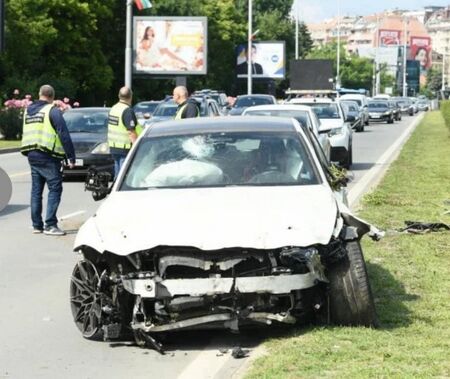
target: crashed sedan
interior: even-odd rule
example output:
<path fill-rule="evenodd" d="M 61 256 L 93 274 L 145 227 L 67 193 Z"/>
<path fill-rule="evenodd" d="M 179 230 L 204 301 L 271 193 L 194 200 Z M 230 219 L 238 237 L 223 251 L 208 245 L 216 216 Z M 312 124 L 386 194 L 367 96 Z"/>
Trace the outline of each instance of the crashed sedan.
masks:
<path fill-rule="evenodd" d="M 296 324 L 316 320 L 343 325 L 375 326 L 376 314 L 359 238 L 367 233 L 376 240 L 382 234 L 374 227 L 353 215 L 343 202 L 336 179 L 319 153 L 320 148 L 294 118 L 240 117 L 231 118 L 193 119 L 160 123 L 146 130 L 131 151 L 112 189 L 91 180 L 87 185 L 108 196 L 96 212 L 80 229 L 73 248 L 81 257 L 71 275 L 70 298 L 74 320 L 84 337 L 112 339 L 133 333 L 138 345 L 162 349 L 157 339 L 160 333 L 199 328 L 227 328 L 235 331 L 250 325 Z"/>

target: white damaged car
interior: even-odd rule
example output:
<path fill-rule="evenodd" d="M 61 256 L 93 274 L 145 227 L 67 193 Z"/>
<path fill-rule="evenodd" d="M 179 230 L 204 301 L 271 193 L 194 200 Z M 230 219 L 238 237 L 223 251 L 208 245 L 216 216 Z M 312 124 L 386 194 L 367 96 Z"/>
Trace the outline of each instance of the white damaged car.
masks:
<path fill-rule="evenodd" d="M 158 333 L 197 328 L 228 328 L 235 331 L 246 325 L 292 324 L 317 319 L 343 325 L 376 325 L 376 313 L 359 240 L 366 233 L 376 240 L 382 235 L 379 230 L 354 216 L 342 202 L 335 188 L 339 186 L 316 151 L 320 146 L 314 146 L 296 119 L 246 116 L 229 118 L 193 119 L 160 123 L 146 130 L 130 153 L 112 189 L 107 189 L 107 176 L 91 177 L 87 185 L 100 198 L 109 194 L 96 213 L 80 229 L 73 248 L 81 257 L 71 275 L 70 300 L 74 321 L 85 338 L 95 338 L 102 334 L 105 339 L 117 338 L 128 331 L 133 333 L 137 343 L 161 350 Z"/>

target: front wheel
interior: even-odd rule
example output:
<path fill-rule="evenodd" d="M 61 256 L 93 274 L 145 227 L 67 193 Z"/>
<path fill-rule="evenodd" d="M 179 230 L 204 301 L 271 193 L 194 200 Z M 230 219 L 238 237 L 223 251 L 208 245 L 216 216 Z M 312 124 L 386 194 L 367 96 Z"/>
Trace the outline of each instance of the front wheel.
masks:
<path fill-rule="evenodd" d="M 340 325 L 351 326 L 357 326 L 376 327 L 378 323 L 374 302 L 367 273 L 366 266 L 359 241 L 351 241 L 346 244 L 347 256 L 336 264 L 328 269 L 329 289 L 329 301 L 330 317 L 333 323 Z"/>

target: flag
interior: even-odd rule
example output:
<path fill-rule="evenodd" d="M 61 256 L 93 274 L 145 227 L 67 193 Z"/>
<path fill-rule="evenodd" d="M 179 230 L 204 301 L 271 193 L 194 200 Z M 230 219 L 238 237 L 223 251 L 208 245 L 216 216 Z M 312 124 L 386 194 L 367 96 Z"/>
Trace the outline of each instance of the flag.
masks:
<path fill-rule="evenodd" d="M 148 0 L 134 0 L 135 4 L 139 10 L 147 9 L 152 7 L 152 5 L 150 1 Z"/>

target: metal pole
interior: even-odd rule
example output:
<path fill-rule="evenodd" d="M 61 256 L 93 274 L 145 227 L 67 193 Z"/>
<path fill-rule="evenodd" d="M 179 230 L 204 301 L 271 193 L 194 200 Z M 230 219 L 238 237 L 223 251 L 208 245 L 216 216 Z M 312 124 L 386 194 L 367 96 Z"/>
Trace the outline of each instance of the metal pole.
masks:
<path fill-rule="evenodd" d="M 444 72 L 445 68 L 445 52 L 442 56 L 442 70 L 441 87 L 442 92 L 445 88 L 445 76 Z"/>
<path fill-rule="evenodd" d="M 248 95 L 252 95 L 252 0 L 248 0 L 248 36 L 247 57 L 247 65 L 248 65 L 247 69 L 248 78 L 247 82 L 248 86 L 247 91 Z"/>
<path fill-rule="evenodd" d="M 296 0 L 295 15 L 295 59 L 298 60 L 299 58 L 299 10 L 298 12 L 299 4 L 299 0 Z"/>
<path fill-rule="evenodd" d="M 125 86 L 131 89 L 132 87 L 132 66 L 131 61 L 132 63 L 132 10 L 133 0 L 126 0 L 126 37 L 125 60 Z"/>
<path fill-rule="evenodd" d="M 405 16 L 404 21 L 404 39 L 403 58 L 403 97 L 407 97 L 407 88 L 406 75 L 407 69 L 406 71 L 407 59 L 407 20 Z"/>
<path fill-rule="evenodd" d="M 336 0 L 338 1 L 338 16 L 337 35 L 337 70 L 336 85 L 336 89 L 340 88 L 340 0 Z"/>
<path fill-rule="evenodd" d="M 376 59 L 375 57 L 376 65 L 376 71 L 375 76 L 376 74 L 375 81 L 375 95 L 379 95 L 380 91 L 380 76 L 379 53 L 379 43 L 380 45 L 379 36 L 379 16 L 377 13 L 377 19 L 376 40 Z"/>

